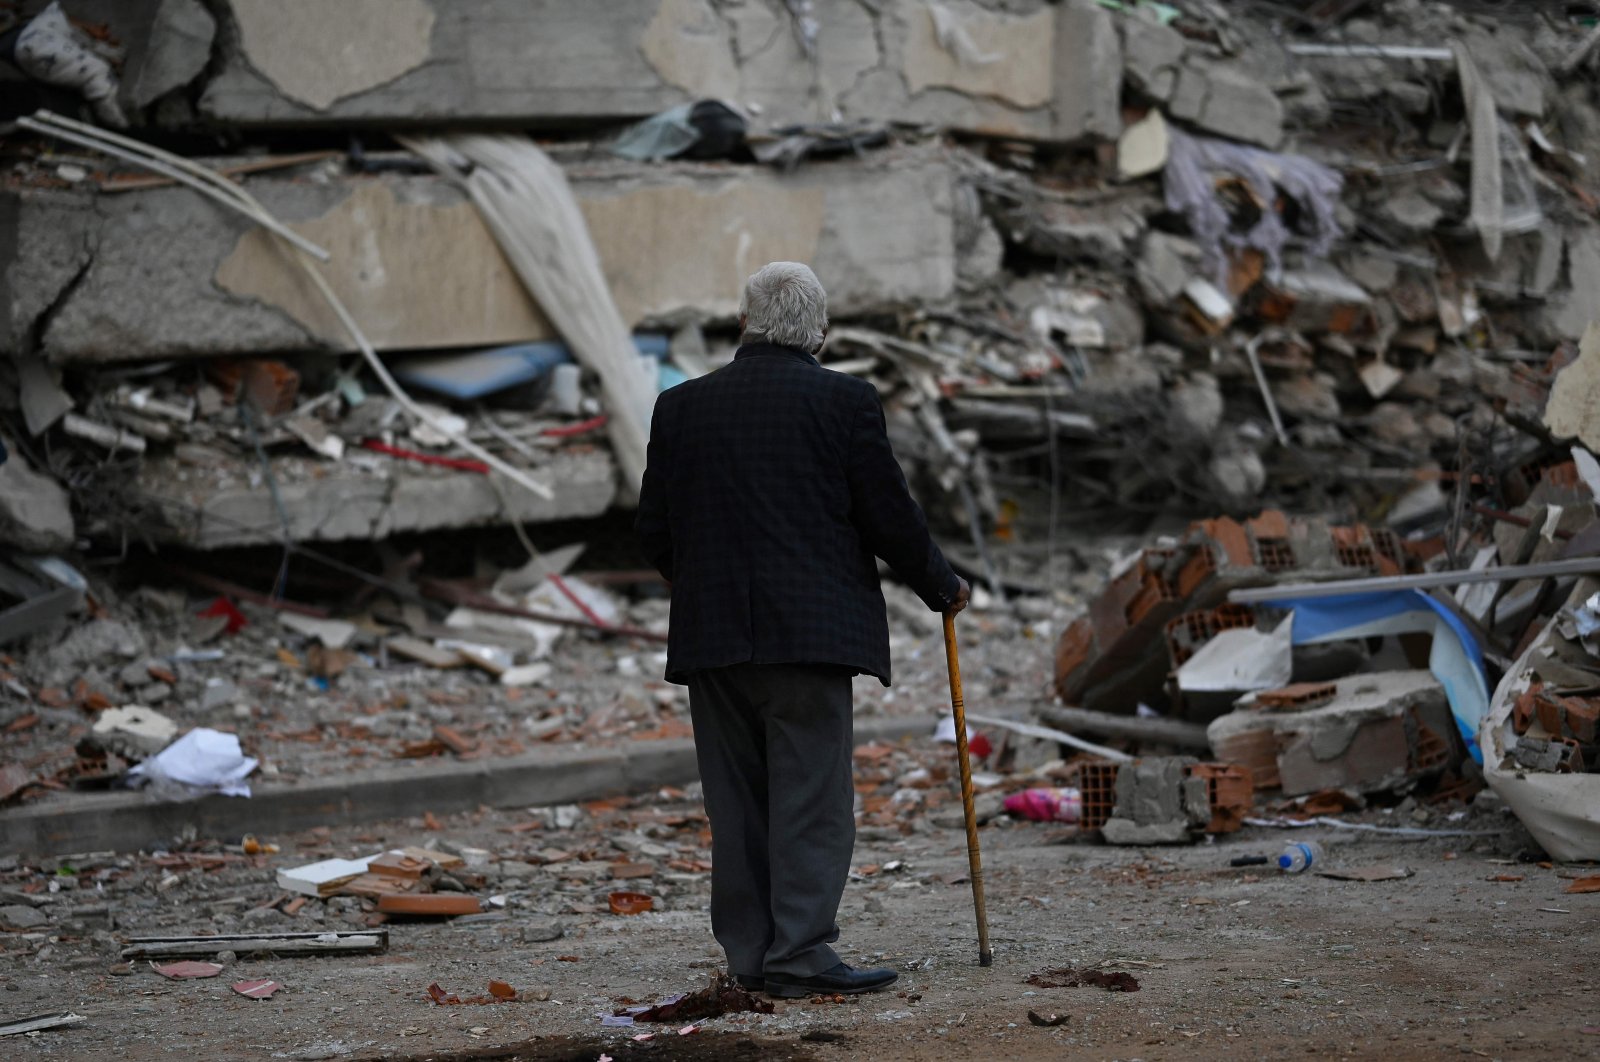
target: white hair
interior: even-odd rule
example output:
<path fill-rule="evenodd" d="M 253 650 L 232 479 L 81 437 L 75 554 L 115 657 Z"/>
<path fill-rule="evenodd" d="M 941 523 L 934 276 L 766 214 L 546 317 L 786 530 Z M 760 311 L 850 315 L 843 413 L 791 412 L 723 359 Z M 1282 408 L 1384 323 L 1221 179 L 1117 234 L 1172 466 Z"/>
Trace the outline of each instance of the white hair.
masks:
<path fill-rule="evenodd" d="M 827 326 L 826 293 L 812 270 L 802 263 L 781 261 L 767 264 L 748 279 L 740 300 L 739 313 L 745 318 L 744 333 L 746 337 L 814 353 L 821 348 Z"/>

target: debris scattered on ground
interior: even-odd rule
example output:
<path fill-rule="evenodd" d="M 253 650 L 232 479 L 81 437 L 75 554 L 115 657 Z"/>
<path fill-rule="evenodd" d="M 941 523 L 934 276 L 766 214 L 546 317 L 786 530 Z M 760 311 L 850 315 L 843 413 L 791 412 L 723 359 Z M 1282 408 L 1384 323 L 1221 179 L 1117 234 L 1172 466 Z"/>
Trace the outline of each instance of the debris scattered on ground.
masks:
<path fill-rule="evenodd" d="M 487 985 L 488 993 L 463 998 L 444 989 L 437 983 L 429 984 L 427 994 L 430 1000 L 439 1006 L 472 1005 L 490 1005 L 498 1003 L 516 1002 L 521 1000 L 518 991 L 505 981 L 490 980 Z"/>
<path fill-rule="evenodd" d="M 196 961 L 182 961 L 163 965 L 151 964 L 152 969 L 164 977 L 171 979 L 203 979 L 217 976 L 224 969 L 220 963 Z"/>
<path fill-rule="evenodd" d="M 1026 979 L 1026 983 L 1043 988 L 1080 987 L 1099 987 L 1112 992 L 1135 992 L 1140 990 L 1140 981 L 1124 971 L 1104 971 L 1089 969 L 1079 969 L 1063 967 L 1048 970 L 1031 975 Z"/>
<path fill-rule="evenodd" d="M 233 991 L 248 998 L 257 999 L 268 999 L 283 987 L 280 983 L 269 979 L 256 979 L 238 982 L 231 985 Z"/>
<path fill-rule="evenodd" d="M 613 1016 L 630 1018 L 636 1022 L 655 1022 L 672 1023 L 704 1020 L 731 1013 L 748 1012 L 770 1015 L 774 1010 L 774 1004 L 738 986 L 732 977 L 719 972 L 712 974 L 706 987 L 689 994 L 675 996 L 656 1004 L 633 1005 L 616 1009 Z"/>

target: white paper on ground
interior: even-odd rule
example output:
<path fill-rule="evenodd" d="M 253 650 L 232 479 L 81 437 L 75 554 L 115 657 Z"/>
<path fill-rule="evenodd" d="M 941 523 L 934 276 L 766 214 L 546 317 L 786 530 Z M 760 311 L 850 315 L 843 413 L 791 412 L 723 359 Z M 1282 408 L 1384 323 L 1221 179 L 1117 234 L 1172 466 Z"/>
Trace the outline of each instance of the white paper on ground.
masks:
<path fill-rule="evenodd" d="M 190 789 L 196 795 L 207 792 L 216 792 L 224 795 L 250 797 L 250 786 L 243 780 L 258 766 L 258 760 L 242 755 L 237 735 L 224 733 L 208 728 L 195 728 L 151 758 L 131 768 L 128 773 L 130 781 L 158 783 L 171 782 Z"/>
<path fill-rule="evenodd" d="M 1228 692 L 1272 689 L 1287 685 L 1292 680 L 1292 615 L 1269 634 L 1250 628 L 1225 630 L 1217 634 L 1178 669 L 1177 676 L 1180 689 L 1186 692 Z"/>
<path fill-rule="evenodd" d="M 289 612 L 279 612 L 280 624 L 289 630 L 320 641 L 325 647 L 336 650 L 344 648 L 355 636 L 357 629 L 354 624 L 347 621 L 307 616 Z"/>

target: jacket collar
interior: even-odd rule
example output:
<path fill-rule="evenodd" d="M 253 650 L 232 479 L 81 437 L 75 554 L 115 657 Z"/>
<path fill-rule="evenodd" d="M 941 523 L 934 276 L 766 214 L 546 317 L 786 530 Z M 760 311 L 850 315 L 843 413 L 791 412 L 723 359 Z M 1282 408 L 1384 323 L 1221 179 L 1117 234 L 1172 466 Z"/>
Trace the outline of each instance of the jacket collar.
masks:
<path fill-rule="evenodd" d="M 755 341 L 740 345 L 735 354 L 735 360 L 756 356 L 775 355 L 801 360 L 814 366 L 821 366 L 814 356 L 799 349 L 761 341 Z"/>

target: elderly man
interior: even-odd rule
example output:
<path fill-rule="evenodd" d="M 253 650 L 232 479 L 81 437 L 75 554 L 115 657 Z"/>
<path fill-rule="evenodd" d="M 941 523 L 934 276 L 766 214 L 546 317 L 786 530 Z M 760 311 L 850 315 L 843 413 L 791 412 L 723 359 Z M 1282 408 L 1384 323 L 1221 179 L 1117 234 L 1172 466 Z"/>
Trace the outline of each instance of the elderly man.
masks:
<path fill-rule="evenodd" d="M 656 404 L 637 520 L 643 554 L 673 585 L 667 680 L 688 684 L 698 759 L 713 837 L 712 928 L 739 983 L 781 997 L 883 990 L 897 978 L 891 969 L 853 969 L 828 945 L 838 939 L 837 909 L 846 883 L 854 839 L 851 679 L 863 672 L 890 683 L 887 620 L 874 557 L 882 557 L 933 611 L 962 610 L 970 592 L 937 548 L 890 449 L 879 397 L 871 384 L 824 368 L 815 359 L 827 332 L 826 295 L 812 271 L 803 264 L 775 261 L 749 278 L 739 307 L 743 341 L 730 365 L 663 393 Z"/>

